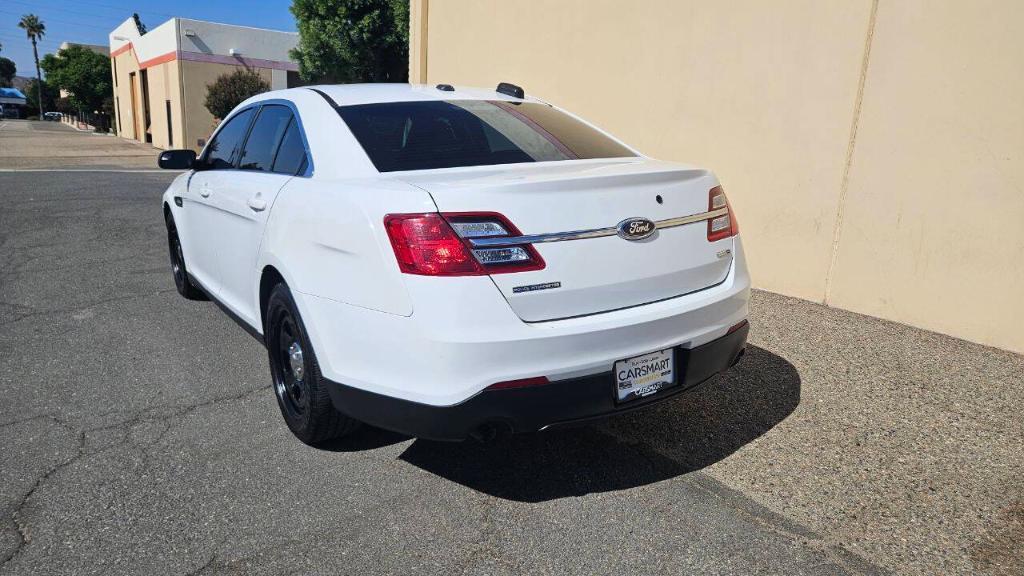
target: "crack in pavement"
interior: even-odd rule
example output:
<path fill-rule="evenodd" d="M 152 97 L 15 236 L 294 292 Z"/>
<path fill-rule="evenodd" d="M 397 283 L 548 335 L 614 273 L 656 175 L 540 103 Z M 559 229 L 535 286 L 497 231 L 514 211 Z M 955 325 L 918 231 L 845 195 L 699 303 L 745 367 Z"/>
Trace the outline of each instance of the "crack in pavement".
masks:
<path fill-rule="evenodd" d="M 129 301 L 149 297 L 158 296 L 168 293 L 175 292 L 175 289 L 159 289 L 152 292 L 141 293 L 112 297 L 95 301 L 83 302 L 74 306 L 44 310 L 39 310 L 30 306 L 5 302 L 0 302 L 0 305 L 5 305 L 16 307 L 26 308 L 32 311 L 0 323 L 0 327 L 16 323 L 29 318 L 48 316 L 65 313 L 71 313 L 102 306 L 111 303 Z"/>
<path fill-rule="evenodd" d="M 39 415 L 1 424 L 0 428 L 36 420 L 49 419 L 55 422 L 78 438 L 76 451 L 72 456 L 53 466 L 38 477 L 27 492 L 17 500 L 12 509 L 11 516 L 20 539 L 15 548 L 0 561 L 0 570 L 17 558 L 32 540 L 31 527 L 21 519 L 21 512 L 30 499 L 42 485 L 55 474 L 86 456 L 93 456 L 120 447 L 131 446 L 130 429 L 136 424 L 148 422 L 158 422 L 168 424 L 153 442 L 133 445 L 141 452 L 143 459 L 143 466 L 148 466 L 149 462 L 147 448 L 159 442 L 173 426 L 173 419 L 183 417 L 201 408 L 229 402 L 242 400 L 249 396 L 268 389 L 271 385 L 261 385 L 232 395 L 215 397 L 198 403 L 173 407 L 152 407 L 140 411 L 128 419 L 113 424 L 83 429 L 77 429 L 62 418 L 52 414 Z M 120 441 L 91 452 L 87 450 L 86 435 L 91 432 L 114 430 L 123 428 L 125 433 Z M 166 413 L 157 415 L 160 410 Z"/>
<path fill-rule="evenodd" d="M 0 561 L 0 570 L 10 562 L 14 560 L 31 541 L 31 528 L 20 521 L 20 512 L 32 495 L 55 473 L 80 458 L 84 450 L 85 435 L 84 431 L 77 431 L 63 420 L 53 415 L 46 415 L 23 420 L 23 422 L 45 418 L 49 419 L 78 437 L 78 446 L 75 454 L 52 467 L 37 478 L 30 488 L 17 502 L 12 509 L 11 517 L 19 537 L 19 541 L 15 548 Z"/>
<path fill-rule="evenodd" d="M 227 542 L 227 535 L 220 540 L 213 550 L 208 559 L 195 569 L 188 572 L 185 576 L 198 576 L 202 574 L 213 565 L 213 564 L 217 559 L 219 555 L 219 549 Z"/>

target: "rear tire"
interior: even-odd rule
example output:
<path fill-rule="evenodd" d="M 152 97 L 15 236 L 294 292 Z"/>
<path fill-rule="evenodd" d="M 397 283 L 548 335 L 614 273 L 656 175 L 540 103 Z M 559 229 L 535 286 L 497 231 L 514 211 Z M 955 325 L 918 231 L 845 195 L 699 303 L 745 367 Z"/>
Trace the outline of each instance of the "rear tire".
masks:
<path fill-rule="evenodd" d="M 173 217 L 167 213 L 166 221 L 171 269 L 176 289 L 180 295 L 189 300 L 207 300 L 206 295 L 199 288 L 194 285 L 189 277 L 183 254 L 182 248 Z"/>
<path fill-rule="evenodd" d="M 330 384 L 324 379 L 297 308 L 287 286 L 280 282 L 271 290 L 265 310 L 265 341 L 268 352 L 274 391 L 283 417 L 289 429 L 302 442 L 313 446 L 350 433 L 359 426 L 359 422 L 338 412 L 333 406 L 327 388 Z"/>

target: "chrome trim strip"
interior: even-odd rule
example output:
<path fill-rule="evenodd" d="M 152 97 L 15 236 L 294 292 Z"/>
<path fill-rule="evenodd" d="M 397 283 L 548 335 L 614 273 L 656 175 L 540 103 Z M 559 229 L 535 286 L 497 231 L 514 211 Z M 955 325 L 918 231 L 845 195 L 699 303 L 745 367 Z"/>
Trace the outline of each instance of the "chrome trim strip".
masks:
<path fill-rule="evenodd" d="M 505 237 L 474 238 L 468 240 L 473 247 L 498 247 L 586 239 L 617 235 L 617 226 L 612 227 L 565 232 Z M 656 229 L 670 228 L 708 220 L 728 213 L 728 208 L 724 207 L 712 211 L 680 217 L 655 221 Z"/>

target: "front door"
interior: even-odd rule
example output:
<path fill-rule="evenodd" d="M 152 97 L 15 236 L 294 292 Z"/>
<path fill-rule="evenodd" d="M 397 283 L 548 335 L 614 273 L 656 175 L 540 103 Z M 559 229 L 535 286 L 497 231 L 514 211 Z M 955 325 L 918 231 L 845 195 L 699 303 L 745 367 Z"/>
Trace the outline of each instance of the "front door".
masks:
<path fill-rule="evenodd" d="M 257 108 L 249 108 L 230 118 L 210 140 L 199 163 L 202 168 L 191 176 L 183 206 L 184 221 L 178 225 L 186 230 L 181 236 L 186 263 L 191 275 L 209 292 L 216 296 L 223 282 L 223 275 L 219 269 L 220 255 L 224 241 L 219 204 L 219 198 L 230 185 L 238 172 L 235 168 L 241 147 Z"/>

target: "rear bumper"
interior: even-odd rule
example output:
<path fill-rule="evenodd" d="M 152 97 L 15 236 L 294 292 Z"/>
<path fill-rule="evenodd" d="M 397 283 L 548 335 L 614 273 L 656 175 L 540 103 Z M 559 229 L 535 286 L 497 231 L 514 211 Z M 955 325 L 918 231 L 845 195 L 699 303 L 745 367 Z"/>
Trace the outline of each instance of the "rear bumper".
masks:
<path fill-rule="evenodd" d="M 649 406 L 691 389 L 734 364 L 742 356 L 750 325 L 744 324 L 741 328 L 703 345 L 693 348 L 676 347 L 676 369 L 681 384 L 648 397 L 619 405 L 615 399 L 614 377 L 611 371 L 582 377 L 555 381 L 543 386 L 501 390 L 485 390 L 460 403 L 447 406 L 435 406 L 392 397 L 333 382 L 329 386 L 332 401 L 339 411 L 372 425 L 422 438 L 436 440 L 463 440 L 475 432 L 490 426 L 507 429 L 516 432 L 530 432 L 561 424 L 607 416 Z"/>
<path fill-rule="evenodd" d="M 615 361 L 673 347 L 692 350 L 723 336 L 730 327 L 748 317 L 749 283 L 741 242 L 736 237 L 733 268 L 723 283 L 702 291 L 636 307 L 562 320 L 528 323 L 516 316 L 489 277 L 464 277 L 442 278 L 409 275 L 404 279 L 416 305 L 409 317 L 389 314 L 293 291 L 324 377 L 370 393 L 440 407 L 463 404 L 494 383 L 546 375 L 552 382 L 580 379 L 611 370 Z"/>

